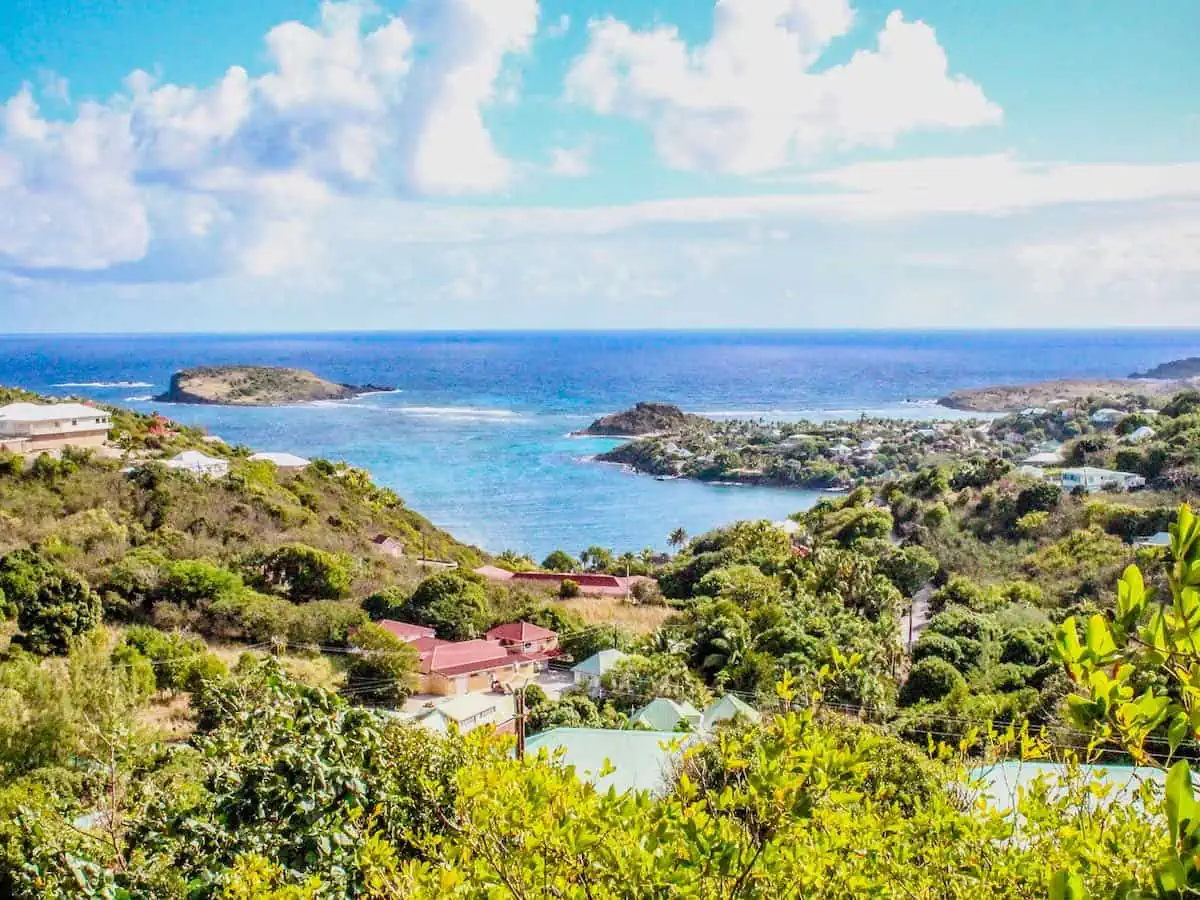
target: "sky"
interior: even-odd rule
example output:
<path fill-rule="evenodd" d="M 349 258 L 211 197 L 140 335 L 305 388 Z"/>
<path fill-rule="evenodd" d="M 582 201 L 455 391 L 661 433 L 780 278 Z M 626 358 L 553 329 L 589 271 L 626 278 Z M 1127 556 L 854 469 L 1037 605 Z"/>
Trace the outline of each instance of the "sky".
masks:
<path fill-rule="evenodd" d="M 1200 7 L 1194 0 L 995 2 L 987 0 L 439 0 L 317 3 L 289 0 L 0 0 L 0 332 L 500 329 L 1193 326 L 1200 324 Z"/>

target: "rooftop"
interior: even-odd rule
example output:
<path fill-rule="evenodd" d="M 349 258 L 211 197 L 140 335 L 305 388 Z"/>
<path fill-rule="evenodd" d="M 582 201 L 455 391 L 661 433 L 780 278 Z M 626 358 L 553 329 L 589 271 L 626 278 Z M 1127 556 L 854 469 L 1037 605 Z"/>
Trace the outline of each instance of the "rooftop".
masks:
<path fill-rule="evenodd" d="M 556 638 L 557 632 L 526 622 L 522 621 L 513 623 L 502 624 L 493 628 L 486 633 L 486 637 L 490 640 L 508 641 L 521 643 L 546 640 Z"/>
<path fill-rule="evenodd" d="M 424 638 L 434 638 L 436 634 L 435 629 L 428 627 L 387 619 L 383 619 L 375 623 L 406 642 L 412 642 Z"/>
<path fill-rule="evenodd" d="M 515 657 L 496 640 L 475 639 L 461 642 L 438 642 L 421 652 L 420 668 L 422 672 L 451 676 L 481 671 L 512 663 Z"/>
<path fill-rule="evenodd" d="M 693 705 L 685 701 L 679 702 L 666 698 L 659 697 L 654 699 L 631 716 L 630 725 L 645 725 L 654 730 L 672 732 L 681 720 L 686 720 L 692 727 L 699 727 L 702 715 Z"/>
<path fill-rule="evenodd" d="M 614 787 L 619 792 L 634 790 L 661 793 L 669 787 L 675 760 L 686 745 L 696 740 L 695 736 L 666 731 L 593 729 L 589 728 L 556 728 L 529 737 L 526 741 L 526 753 L 532 757 L 544 748 L 552 759 L 556 750 L 563 749 L 561 763 L 574 768 L 578 778 L 591 782 L 599 791 Z M 616 770 L 600 778 L 597 774 L 604 770 L 606 761 Z M 670 748 L 678 741 L 678 749 Z"/>
<path fill-rule="evenodd" d="M 606 649 L 596 653 L 574 666 L 572 671 L 576 673 L 601 676 L 628 655 L 617 649 Z"/>
<path fill-rule="evenodd" d="M 265 461 L 274 463 L 278 468 L 303 468 L 309 465 L 310 461 L 302 457 L 286 452 L 259 452 L 248 457 L 252 461 Z"/>
<path fill-rule="evenodd" d="M 20 402 L 0 407 L 0 420 L 28 422 L 43 421 L 56 421 L 64 419 L 106 417 L 110 414 L 103 409 L 76 403 L 48 404 L 37 404 Z"/>

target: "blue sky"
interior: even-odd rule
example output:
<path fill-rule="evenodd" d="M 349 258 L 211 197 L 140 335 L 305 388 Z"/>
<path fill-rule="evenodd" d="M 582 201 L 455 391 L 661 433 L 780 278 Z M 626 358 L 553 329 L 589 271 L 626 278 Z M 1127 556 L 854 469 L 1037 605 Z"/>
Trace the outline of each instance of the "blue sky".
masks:
<path fill-rule="evenodd" d="M 41 1 L 5 4 L 0 32 L 0 331 L 698 327 L 1094 326 L 1200 324 L 1200 60 L 1194 52 L 1200 9 L 1192 0 L 1164 0 L 1149 6 L 1091 0 L 1002 4 L 973 0 L 916 0 L 898 5 L 860 0 L 594 0 L 445 0 L 318 4 L 297 0 Z"/>

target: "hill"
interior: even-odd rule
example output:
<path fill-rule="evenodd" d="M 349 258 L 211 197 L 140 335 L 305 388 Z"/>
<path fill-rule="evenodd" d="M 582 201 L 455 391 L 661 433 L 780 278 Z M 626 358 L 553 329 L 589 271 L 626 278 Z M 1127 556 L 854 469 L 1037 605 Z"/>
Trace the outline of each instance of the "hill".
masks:
<path fill-rule="evenodd" d="M 262 366 L 233 365 L 191 368 L 179 371 L 172 376 L 169 389 L 154 399 L 160 402 L 219 405 L 264 406 L 324 400 L 348 399 L 367 392 L 389 390 L 385 387 L 370 385 L 357 386 L 329 381 L 303 369 Z"/>
<path fill-rule="evenodd" d="M 650 402 L 639 402 L 632 408 L 596 419 L 581 434 L 601 436 L 634 437 L 676 430 L 694 421 L 700 421 L 698 417 L 685 414 L 679 407 L 670 404 Z"/>
<path fill-rule="evenodd" d="M 1170 361 L 1159 365 L 1145 371 L 1132 373 L 1129 377 L 1133 379 L 1190 379 L 1200 377 L 1200 357 L 1191 357 L 1183 359 Z"/>

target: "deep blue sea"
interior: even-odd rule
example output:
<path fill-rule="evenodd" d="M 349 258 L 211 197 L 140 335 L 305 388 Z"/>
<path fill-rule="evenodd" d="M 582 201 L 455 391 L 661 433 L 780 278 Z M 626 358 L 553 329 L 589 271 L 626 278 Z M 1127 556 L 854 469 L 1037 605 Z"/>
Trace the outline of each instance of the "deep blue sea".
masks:
<path fill-rule="evenodd" d="M 679 525 L 694 533 L 741 518 L 778 518 L 812 504 L 816 496 L 805 491 L 660 482 L 587 460 L 614 441 L 568 437 L 596 416 L 644 400 L 669 401 L 699 413 L 779 418 L 856 417 L 863 412 L 925 418 L 954 415 L 928 402 L 955 388 L 1060 377 L 1117 376 L 1180 357 L 1200 355 L 1200 331 L 1127 331 L 1105 332 L 723 332 L 320 334 L 143 336 L 0 336 L 0 382 L 54 394 L 80 394 L 206 426 L 232 443 L 344 460 L 366 468 L 437 524 L 491 551 L 513 548 L 540 557 L 557 546 L 575 552 L 594 543 L 622 550 L 664 546 L 667 533 Z M 352 401 L 267 409 L 156 405 L 148 399 L 181 367 L 226 362 L 304 367 L 337 381 L 395 385 L 399 392 L 367 396 Z"/>

